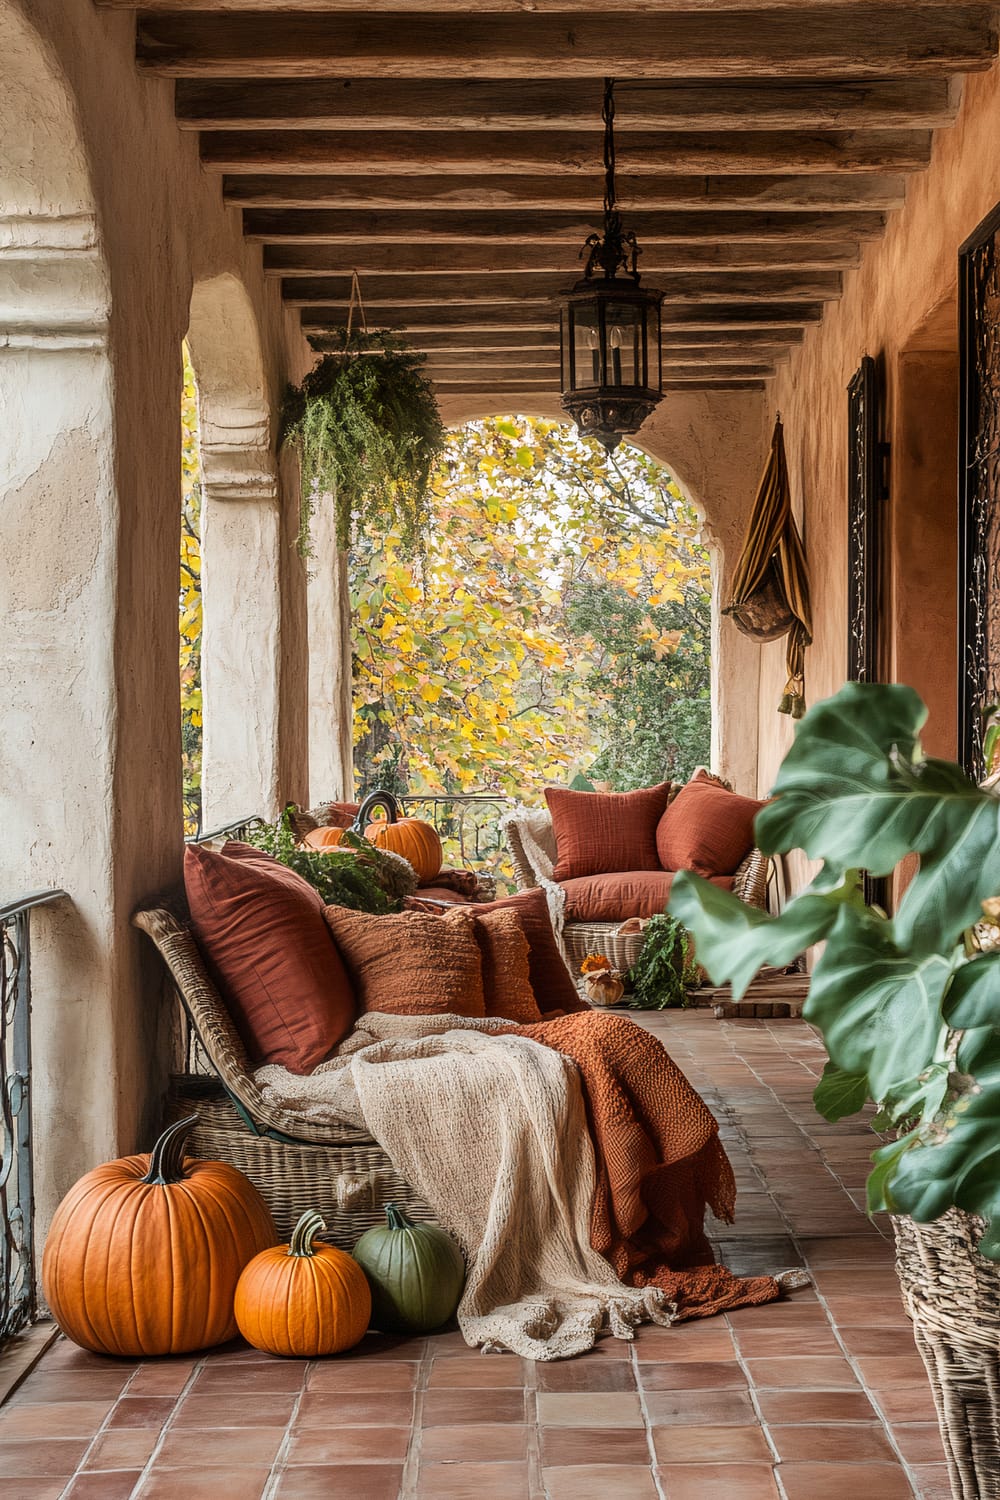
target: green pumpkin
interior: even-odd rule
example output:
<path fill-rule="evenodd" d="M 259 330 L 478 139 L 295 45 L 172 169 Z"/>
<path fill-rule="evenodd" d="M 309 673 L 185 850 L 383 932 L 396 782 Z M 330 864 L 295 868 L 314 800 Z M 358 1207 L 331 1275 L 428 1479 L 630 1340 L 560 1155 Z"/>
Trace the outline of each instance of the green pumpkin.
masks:
<path fill-rule="evenodd" d="M 370 1229 L 358 1241 L 352 1254 L 367 1276 L 372 1296 L 371 1326 L 384 1332 L 420 1334 L 435 1330 L 452 1318 L 460 1300 L 465 1280 L 464 1257 L 455 1242 L 440 1228 L 426 1223 L 414 1224 L 396 1205 L 388 1204 L 385 1209 L 387 1226 Z"/>

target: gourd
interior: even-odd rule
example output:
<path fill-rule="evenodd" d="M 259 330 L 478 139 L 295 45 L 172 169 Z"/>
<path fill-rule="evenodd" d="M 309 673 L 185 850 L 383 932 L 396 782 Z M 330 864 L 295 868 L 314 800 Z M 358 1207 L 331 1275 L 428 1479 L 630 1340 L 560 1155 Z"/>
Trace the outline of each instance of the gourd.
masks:
<path fill-rule="evenodd" d="M 435 1330 L 450 1319 L 458 1307 L 465 1281 L 465 1263 L 460 1249 L 442 1229 L 426 1223 L 414 1224 L 399 1207 L 389 1203 L 385 1209 L 387 1225 L 368 1230 L 355 1245 L 353 1255 L 367 1276 L 372 1296 L 372 1326 L 384 1332 L 419 1334 Z"/>
<path fill-rule="evenodd" d="M 421 884 L 429 884 L 441 870 L 443 855 L 440 837 L 432 824 L 415 818 L 399 817 L 397 801 L 389 793 L 371 793 L 361 805 L 355 827 L 364 829 L 365 837 L 378 848 L 391 851 L 404 857 L 413 867 Z M 375 806 L 383 806 L 387 815 L 386 821 L 364 823 Z"/>
<path fill-rule="evenodd" d="M 198 1119 L 195 1114 L 168 1127 L 150 1153 L 122 1158 L 95 1168 L 83 1176 L 63 1199 L 52 1221 L 42 1261 L 42 1289 L 58 1325 L 71 1340 L 94 1352 L 118 1356 L 154 1356 L 199 1350 L 232 1339 L 237 1331 L 232 1302 L 237 1282 L 247 1261 L 279 1238 L 271 1214 L 256 1188 L 240 1171 L 225 1163 L 184 1158 L 184 1142 Z"/>
<path fill-rule="evenodd" d="M 255 1347 L 276 1355 L 310 1358 L 339 1353 L 358 1344 L 368 1327 L 373 1302 L 364 1271 L 348 1254 L 332 1246 L 316 1243 L 314 1236 L 326 1226 L 319 1212 L 306 1211 L 295 1226 L 289 1243 L 263 1250 L 244 1269 L 235 1291 L 235 1319 L 244 1338 Z"/>
<path fill-rule="evenodd" d="M 345 830 L 340 828 L 326 827 L 319 827 L 308 831 L 302 841 L 304 847 L 320 851 L 338 847 L 341 843 Z"/>

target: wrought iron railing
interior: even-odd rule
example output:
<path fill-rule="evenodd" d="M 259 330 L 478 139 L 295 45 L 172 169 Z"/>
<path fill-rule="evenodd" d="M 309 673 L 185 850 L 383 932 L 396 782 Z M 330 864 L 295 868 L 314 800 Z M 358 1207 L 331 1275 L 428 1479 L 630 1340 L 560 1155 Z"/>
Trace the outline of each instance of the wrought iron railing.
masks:
<path fill-rule="evenodd" d="M 60 889 L 33 893 L 0 907 L 0 1346 L 33 1319 L 35 1308 L 31 1110 L 31 1019 L 30 922 L 32 910 L 65 897 Z"/>
<path fill-rule="evenodd" d="M 208 831 L 199 831 L 185 839 L 186 843 L 201 843 L 210 842 L 223 837 L 235 840 L 245 839 L 246 835 L 252 828 L 262 825 L 265 820 L 260 815 L 250 815 L 239 820 L 218 827 Z"/>
<path fill-rule="evenodd" d="M 498 822 L 502 812 L 515 805 L 516 799 L 504 793 L 479 793 L 465 794 L 405 794 L 397 799 L 408 814 L 426 817 L 437 829 L 442 841 L 446 864 L 475 870 L 512 883 L 513 872 Z"/>

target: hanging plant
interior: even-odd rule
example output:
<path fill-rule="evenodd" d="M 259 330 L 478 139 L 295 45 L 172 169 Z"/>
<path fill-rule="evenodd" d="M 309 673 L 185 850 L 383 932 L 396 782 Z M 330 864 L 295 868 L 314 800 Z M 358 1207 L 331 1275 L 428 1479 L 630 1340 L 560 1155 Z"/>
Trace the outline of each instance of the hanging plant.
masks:
<path fill-rule="evenodd" d="M 325 355 L 298 387 L 289 387 L 282 411 L 281 442 L 291 444 L 299 456 L 302 490 L 298 544 L 301 555 L 310 556 L 309 527 L 316 500 L 326 492 L 335 496 L 337 545 L 345 551 L 359 528 L 397 529 L 406 548 L 418 549 L 425 525 L 425 499 L 431 470 L 444 445 L 445 433 L 431 383 L 422 372 L 423 358 L 389 332 L 345 331 L 341 349 Z"/>

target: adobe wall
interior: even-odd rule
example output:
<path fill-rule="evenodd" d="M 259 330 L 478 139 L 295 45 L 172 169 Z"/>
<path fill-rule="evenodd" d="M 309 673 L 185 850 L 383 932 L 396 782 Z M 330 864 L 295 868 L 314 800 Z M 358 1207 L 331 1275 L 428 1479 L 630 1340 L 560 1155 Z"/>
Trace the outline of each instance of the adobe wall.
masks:
<path fill-rule="evenodd" d="M 910 683 L 922 693 L 932 711 L 925 740 L 935 754 L 956 753 L 957 365 L 956 287 L 958 248 L 1000 199 L 1000 68 L 967 79 L 956 124 L 938 133 L 929 170 L 909 178 L 905 205 L 891 216 L 884 238 L 869 245 L 858 270 L 846 273 L 844 298 L 831 306 L 774 382 L 769 403 L 782 411 L 795 501 L 803 523 L 812 576 L 815 641 L 807 656 L 807 697 L 811 703 L 837 690 L 846 673 L 847 464 L 847 385 L 865 352 L 881 360 L 884 370 L 891 455 L 886 523 L 890 546 L 886 582 L 887 667 L 890 677 Z M 793 732 L 790 722 L 774 712 L 784 680 L 783 645 L 763 646 L 759 730 L 761 791 L 768 789 Z"/>
<path fill-rule="evenodd" d="M 139 77 L 134 64 L 134 17 L 80 0 L 0 0 L 0 404 L 12 446 L 0 519 L 0 597 L 7 624 L 0 682 L 5 719 L 0 786 L 0 889 L 7 898 L 49 885 L 66 888 L 72 903 L 38 915 L 34 925 L 34 1106 L 39 1231 L 68 1183 L 94 1162 L 147 1143 L 161 1102 L 164 1011 L 149 1004 L 163 980 L 159 962 L 128 920 L 138 901 L 178 880 L 182 855 L 177 630 L 181 352 L 195 282 L 227 275 L 244 287 L 259 329 L 262 376 L 272 410 L 288 367 L 302 365 L 304 346 L 273 285 L 263 281 L 259 250 L 243 241 L 239 213 L 222 206 L 219 178 L 201 172 L 196 138 L 175 126 L 170 83 Z M 288 545 L 288 501 L 283 497 L 277 671 L 290 722 L 281 747 L 281 797 L 306 795 L 304 569 Z"/>

